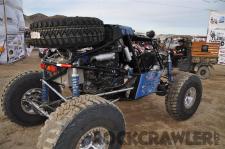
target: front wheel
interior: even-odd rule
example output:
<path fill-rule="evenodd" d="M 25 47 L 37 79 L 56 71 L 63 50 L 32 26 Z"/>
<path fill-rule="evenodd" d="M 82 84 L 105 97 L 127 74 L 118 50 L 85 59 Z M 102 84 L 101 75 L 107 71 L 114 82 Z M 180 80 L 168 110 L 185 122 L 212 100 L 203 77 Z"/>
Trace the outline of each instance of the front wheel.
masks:
<path fill-rule="evenodd" d="M 202 96 L 202 86 L 201 81 L 198 76 L 187 73 L 181 73 L 183 74 L 179 74 L 172 84 L 170 84 L 168 94 L 166 97 L 166 107 L 167 111 L 171 117 L 177 120 L 184 120 L 188 119 L 196 112 L 201 100 Z"/>
<path fill-rule="evenodd" d="M 25 72 L 18 75 L 14 78 L 6 85 L 1 98 L 0 103 L 1 103 L 3 112 L 7 118 L 9 118 L 11 121 L 23 126 L 30 126 L 37 125 L 43 123 L 46 119 L 46 118 L 38 114 L 35 110 L 29 103 L 30 100 L 36 103 L 37 104 L 41 104 L 42 86 L 42 84 L 40 80 L 42 77 L 42 73 L 37 71 L 27 71 L 29 72 Z M 59 98 L 56 94 L 51 91 L 49 93 L 49 100 L 58 100 Z M 61 92 L 61 90 L 59 86 L 55 85 L 53 85 L 54 88 L 60 92 Z"/>
<path fill-rule="evenodd" d="M 46 148 L 47 149 L 65 149 L 63 148 L 70 149 L 120 149 L 123 142 L 125 129 L 125 124 L 123 116 L 119 109 L 111 103 L 100 97 L 88 95 L 82 95 L 62 104 L 55 112 L 51 114 L 49 120 L 46 121 L 45 126 L 41 130 L 41 134 L 38 141 L 37 147 L 40 149 Z"/>

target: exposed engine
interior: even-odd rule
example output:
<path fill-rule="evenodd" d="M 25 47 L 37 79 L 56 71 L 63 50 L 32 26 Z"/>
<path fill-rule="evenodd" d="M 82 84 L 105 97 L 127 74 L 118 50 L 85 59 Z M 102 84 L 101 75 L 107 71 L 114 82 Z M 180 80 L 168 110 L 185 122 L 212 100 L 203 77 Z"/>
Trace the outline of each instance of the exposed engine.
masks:
<path fill-rule="evenodd" d="M 120 75 L 118 75 L 118 73 L 114 71 L 109 72 L 99 71 L 93 71 L 88 70 L 84 71 L 84 78 L 83 91 L 86 93 L 101 93 L 109 90 L 115 87 L 121 86 L 124 82 L 124 77 Z M 120 68 L 119 57 L 119 53 L 105 53 L 107 54 L 102 54 L 95 56 L 91 57 L 91 59 L 90 66 L 101 69 L 108 68 Z"/>
<path fill-rule="evenodd" d="M 88 94 L 96 94 L 105 92 L 113 90 L 120 87 L 124 84 L 126 77 L 129 73 L 121 74 L 121 72 L 115 70 L 124 70 L 128 71 L 128 69 L 135 69 L 136 66 L 132 66 L 132 54 L 126 46 L 125 46 L 118 43 L 113 46 L 107 48 L 100 52 L 90 54 L 79 59 L 79 65 L 82 67 L 88 67 L 88 69 L 77 69 L 80 76 L 80 86 L 81 92 Z M 140 64 L 140 68 L 142 72 L 152 70 L 159 67 L 154 52 L 151 51 L 148 44 L 142 44 L 135 42 L 133 46 L 136 52 L 135 53 L 138 59 L 138 63 Z M 81 54 L 88 51 L 92 51 L 92 48 L 86 48 L 79 51 L 74 52 L 70 52 L 69 50 L 62 52 L 60 50 L 56 50 L 54 53 L 50 53 L 47 59 L 51 62 L 58 63 L 71 63 L 70 59 L 74 59 L 74 56 Z M 68 80 L 64 79 L 59 83 L 66 84 L 63 82 L 69 82 L 68 86 L 72 87 L 70 79 L 71 75 L 71 71 L 68 71 L 67 77 L 63 76 Z"/>

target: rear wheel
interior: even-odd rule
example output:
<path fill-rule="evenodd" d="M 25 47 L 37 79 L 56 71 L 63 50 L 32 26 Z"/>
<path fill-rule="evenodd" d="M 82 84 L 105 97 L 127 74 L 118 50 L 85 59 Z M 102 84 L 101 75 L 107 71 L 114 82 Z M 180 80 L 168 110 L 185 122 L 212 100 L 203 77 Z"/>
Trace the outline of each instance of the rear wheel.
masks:
<path fill-rule="evenodd" d="M 204 79 L 208 79 L 210 76 L 210 72 L 209 67 L 205 66 L 202 66 L 198 69 L 197 74 L 200 78 L 204 80 Z"/>
<path fill-rule="evenodd" d="M 88 95 L 83 95 L 74 99 L 62 104 L 55 112 L 51 114 L 49 120 L 46 121 L 45 126 L 41 130 L 41 134 L 38 141 L 37 147 L 40 149 L 44 148 L 49 149 L 55 148 L 56 149 L 64 149 L 62 148 L 71 149 L 95 149 L 99 148 L 106 149 L 120 149 L 123 142 L 125 129 L 125 124 L 123 116 L 119 109 L 116 106 L 100 97 Z"/>
<path fill-rule="evenodd" d="M 46 118 L 38 114 L 35 110 L 29 103 L 28 101 L 32 100 L 31 101 L 36 103 L 37 104 L 41 104 L 42 86 L 40 79 L 42 78 L 42 74 L 40 72 L 36 71 L 30 71 L 18 75 L 9 82 L 6 86 L 3 92 L 1 99 L 1 104 L 3 112 L 11 121 L 24 126 L 31 126 L 40 124 L 44 122 Z M 56 100 L 60 98 L 56 95 L 56 94 L 51 91 L 50 90 L 49 99 Z M 53 85 L 56 90 L 60 91 L 60 87 L 56 85 Z"/>
<path fill-rule="evenodd" d="M 166 97 L 166 108 L 171 117 L 177 120 L 184 120 L 188 119 L 196 112 L 201 100 L 202 94 L 202 86 L 201 81 L 198 77 L 198 76 L 187 73 L 182 73 L 177 76 L 175 80 L 169 87 L 168 95 Z"/>

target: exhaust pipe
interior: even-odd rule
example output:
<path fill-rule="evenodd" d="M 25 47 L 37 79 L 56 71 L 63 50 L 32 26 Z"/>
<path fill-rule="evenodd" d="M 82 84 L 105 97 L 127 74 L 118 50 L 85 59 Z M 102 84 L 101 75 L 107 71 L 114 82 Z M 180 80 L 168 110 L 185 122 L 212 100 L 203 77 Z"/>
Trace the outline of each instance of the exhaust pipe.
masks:
<path fill-rule="evenodd" d="M 108 53 L 106 54 L 102 54 L 95 56 L 94 55 L 91 59 L 92 62 L 93 60 L 100 61 L 113 60 L 115 59 L 115 53 Z"/>

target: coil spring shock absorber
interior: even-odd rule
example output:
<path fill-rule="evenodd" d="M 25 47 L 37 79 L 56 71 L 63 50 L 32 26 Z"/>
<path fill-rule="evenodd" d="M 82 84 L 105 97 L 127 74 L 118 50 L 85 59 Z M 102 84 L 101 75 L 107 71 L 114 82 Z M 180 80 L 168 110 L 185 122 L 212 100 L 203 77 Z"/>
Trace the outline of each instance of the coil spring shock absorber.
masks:
<path fill-rule="evenodd" d="M 174 81 L 173 74 L 172 73 L 173 69 L 171 56 L 171 52 L 169 50 L 168 52 L 168 77 L 169 81 L 172 81 L 170 82 Z"/>
<path fill-rule="evenodd" d="M 49 94 L 48 96 L 49 92 L 49 89 L 47 85 L 42 82 L 42 100 L 43 102 L 47 102 L 48 100 L 48 98 Z M 45 70 L 42 75 L 43 75 L 43 79 L 45 79 L 47 74 L 46 74 Z"/>
<path fill-rule="evenodd" d="M 79 85 L 79 75 L 77 71 L 77 68 L 73 68 L 72 71 L 72 91 L 73 97 L 77 97 L 80 96 Z"/>

